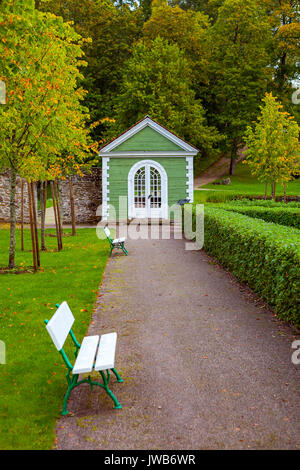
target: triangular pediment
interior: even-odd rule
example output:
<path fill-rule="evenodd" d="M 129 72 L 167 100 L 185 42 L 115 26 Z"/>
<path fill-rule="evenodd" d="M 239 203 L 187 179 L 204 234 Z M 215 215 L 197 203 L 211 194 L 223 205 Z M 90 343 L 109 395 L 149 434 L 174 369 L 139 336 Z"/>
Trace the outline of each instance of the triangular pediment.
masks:
<path fill-rule="evenodd" d="M 139 153 L 141 152 L 146 153 L 161 153 L 182 154 L 182 152 L 195 155 L 199 152 L 195 147 L 189 144 L 161 125 L 147 116 L 145 118 L 137 123 L 118 137 L 109 143 L 103 146 L 100 151 L 100 155 L 127 154 L 128 152 Z"/>

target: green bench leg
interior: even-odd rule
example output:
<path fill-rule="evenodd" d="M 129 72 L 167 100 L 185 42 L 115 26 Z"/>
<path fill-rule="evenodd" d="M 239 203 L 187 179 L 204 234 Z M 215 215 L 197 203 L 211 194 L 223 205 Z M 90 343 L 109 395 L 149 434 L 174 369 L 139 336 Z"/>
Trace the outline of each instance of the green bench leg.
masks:
<path fill-rule="evenodd" d="M 115 376 L 116 376 L 117 380 L 117 382 L 122 383 L 123 383 L 123 380 L 120 376 L 115 368 L 113 368 L 111 369 Z"/>
<path fill-rule="evenodd" d="M 102 376 L 104 387 L 107 393 L 113 401 L 115 405 L 114 408 L 117 409 L 122 409 L 122 405 L 120 404 L 115 396 L 109 388 L 108 386 L 108 382 L 106 377 L 103 371 L 100 371 L 101 376 Z"/>
<path fill-rule="evenodd" d="M 127 256 L 128 254 L 128 252 L 124 245 L 122 245 L 122 249 L 125 255 Z"/>
<path fill-rule="evenodd" d="M 77 385 L 78 375 L 74 375 L 72 378 L 72 380 L 70 380 L 68 388 L 63 401 L 63 408 L 61 414 L 64 415 L 68 415 L 69 413 L 69 411 L 67 409 L 68 400 L 71 392 L 73 388 L 75 388 Z"/>

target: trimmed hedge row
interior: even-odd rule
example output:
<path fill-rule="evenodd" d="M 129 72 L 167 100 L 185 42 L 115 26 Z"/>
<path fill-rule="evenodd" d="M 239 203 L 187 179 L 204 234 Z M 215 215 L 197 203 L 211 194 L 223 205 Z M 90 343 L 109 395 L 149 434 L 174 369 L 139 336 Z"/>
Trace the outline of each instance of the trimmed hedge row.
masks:
<path fill-rule="evenodd" d="M 257 201 L 260 205 L 261 203 L 280 204 L 297 204 L 299 208 L 300 196 L 287 195 L 286 198 L 287 203 L 284 202 L 284 196 L 277 196 L 275 202 L 273 199 L 269 199 L 265 200 L 262 196 L 249 193 L 249 194 L 231 190 L 221 190 L 213 191 L 215 190 L 207 191 L 199 191 L 195 190 L 195 198 L 197 202 L 210 202 L 214 203 L 225 202 L 229 201 L 240 202 L 245 200 L 256 203 Z M 199 196 L 198 193 L 202 193 Z"/>
<path fill-rule="evenodd" d="M 252 200 L 244 198 L 241 199 L 233 200 L 229 203 L 233 205 L 252 206 L 260 206 L 273 208 L 284 207 L 289 209 L 290 208 L 299 208 L 300 210 L 300 202 L 293 201 L 285 203 L 286 202 L 276 202 L 271 199 L 271 200 L 258 199 Z"/>
<path fill-rule="evenodd" d="M 300 242 L 299 231 L 293 228 L 276 225 L 257 219 L 253 219 L 241 214 L 224 210 L 219 208 L 205 206 L 204 248 L 207 253 L 218 259 L 220 263 L 230 270 L 240 281 L 246 283 L 274 308 L 279 317 L 297 326 L 300 325 L 299 297 Z"/>
<path fill-rule="evenodd" d="M 263 220 L 267 222 L 272 222 L 276 224 L 288 226 L 293 227 L 300 229 L 300 208 L 286 207 L 278 206 L 280 207 L 269 207 L 249 205 L 246 206 L 237 204 L 230 204 L 232 203 L 220 206 L 222 208 L 226 210 L 240 213 L 248 216 L 254 218 L 258 218 Z"/>

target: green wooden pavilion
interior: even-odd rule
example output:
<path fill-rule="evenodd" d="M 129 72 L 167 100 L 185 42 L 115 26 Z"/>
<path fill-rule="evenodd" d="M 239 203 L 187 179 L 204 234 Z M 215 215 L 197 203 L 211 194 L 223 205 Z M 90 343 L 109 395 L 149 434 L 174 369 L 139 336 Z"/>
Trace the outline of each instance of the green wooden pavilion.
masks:
<path fill-rule="evenodd" d="M 120 220 L 137 218 L 170 219 L 170 208 L 180 200 L 187 199 L 193 202 L 193 159 L 198 150 L 152 119 L 148 115 L 99 150 L 102 158 L 102 220 L 108 220 L 116 218 Z"/>

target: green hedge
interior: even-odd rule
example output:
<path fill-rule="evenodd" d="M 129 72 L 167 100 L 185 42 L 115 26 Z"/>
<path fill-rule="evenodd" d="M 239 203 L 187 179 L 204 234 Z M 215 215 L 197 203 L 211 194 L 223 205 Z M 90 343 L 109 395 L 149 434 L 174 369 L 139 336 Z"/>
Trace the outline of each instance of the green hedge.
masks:
<path fill-rule="evenodd" d="M 300 208 L 294 207 L 287 207 L 286 204 L 283 206 L 267 207 L 263 206 L 245 205 L 235 204 L 229 203 L 231 204 L 225 204 L 219 207 L 226 210 L 240 213 L 248 216 L 254 218 L 258 218 L 263 220 L 267 222 L 272 222 L 276 224 L 288 226 L 293 227 L 300 229 Z"/>
<path fill-rule="evenodd" d="M 299 208 L 300 210 L 300 202 L 292 201 L 286 203 L 281 201 L 277 201 L 260 199 L 250 200 L 251 199 L 241 198 L 243 199 L 239 199 L 233 200 L 229 203 L 233 205 L 252 206 L 259 206 L 273 208 L 278 208 L 280 207 L 289 209 L 292 208 Z"/>
<path fill-rule="evenodd" d="M 241 193 L 237 191 L 229 190 L 212 190 L 199 190 L 195 189 L 194 192 L 194 203 L 203 203 L 207 202 L 212 203 L 222 203 L 231 201 L 234 203 L 243 203 L 243 205 L 246 200 L 249 204 L 260 205 L 266 205 L 271 207 L 279 205 L 284 205 L 290 207 L 300 207 L 300 202 L 296 200 L 300 196 L 287 196 L 287 203 L 283 202 L 283 197 L 281 196 L 276 197 L 276 202 L 271 199 L 264 200 L 262 196 L 251 194 Z"/>
<path fill-rule="evenodd" d="M 213 207 L 205 207 L 205 217 L 204 248 L 209 254 L 218 259 L 220 263 L 230 270 L 240 281 L 246 283 L 274 308 L 279 317 L 295 325 L 300 325 L 299 296 L 300 239 L 298 229 L 273 224 L 257 219 L 253 219 L 241 214 Z"/>

